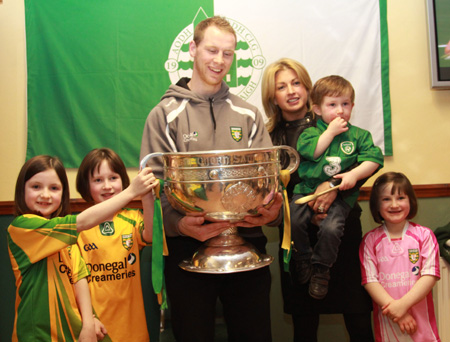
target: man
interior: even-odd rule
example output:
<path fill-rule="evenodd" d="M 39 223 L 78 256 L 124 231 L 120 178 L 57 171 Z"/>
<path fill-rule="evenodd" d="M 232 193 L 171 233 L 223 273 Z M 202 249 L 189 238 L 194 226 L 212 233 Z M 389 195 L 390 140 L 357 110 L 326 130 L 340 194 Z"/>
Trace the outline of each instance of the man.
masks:
<path fill-rule="evenodd" d="M 223 80 L 232 65 L 237 40 L 235 32 L 227 20 L 221 17 L 212 17 L 201 22 L 195 27 L 194 38 L 189 47 L 190 54 L 194 59 L 192 79 L 183 78 L 175 85 L 171 85 L 159 104 L 149 113 L 144 130 L 141 148 L 141 158 L 151 152 L 179 152 L 269 147 L 273 145 L 265 127 L 259 110 L 231 93 Z M 218 297 L 222 301 L 229 341 L 262 342 L 271 341 L 269 292 L 270 288 L 270 272 L 268 267 L 250 271 L 227 274 L 209 274 L 184 271 L 178 265 L 181 261 L 191 258 L 202 242 L 219 234 L 230 226 L 225 222 L 206 223 L 203 217 L 184 216 L 173 209 L 163 197 L 164 224 L 169 251 L 165 267 L 167 290 L 171 307 L 171 324 L 177 341 L 212 342 L 214 338 L 215 308 Z M 239 223 L 240 234 L 264 253 L 267 239 L 262 232 L 261 225 L 270 223 L 276 226 L 282 200 L 278 195 L 271 209 L 260 209 L 260 216 L 250 217 Z M 156 176 L 162 180 L 163 174 L 161 161 L 155 158 L 152 167 Z M 241 132 L 241 139 L 233 139 L 231 126 Z"/>

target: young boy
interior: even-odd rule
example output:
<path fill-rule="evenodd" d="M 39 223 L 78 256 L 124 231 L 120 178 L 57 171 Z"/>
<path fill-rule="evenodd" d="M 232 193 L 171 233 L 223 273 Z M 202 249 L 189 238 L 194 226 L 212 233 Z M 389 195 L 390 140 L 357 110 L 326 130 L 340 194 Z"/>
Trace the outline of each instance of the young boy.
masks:
<path fill-rule="evenodd" d="M 296 264 L 297 279 L 300 284 L 306 284 L 310 279 L 309 292 L 312 297 L 318 299 L 324 298 L 328 291 L 329 271 L 336 259 L 344 228 L 345 219 L 356 202 L 359 192 L 352 190 L 350 195 L 344 197 L 339 193 L 329 208 L 318 207 L 317 213 L 327 215 L 319 224 L 318 239 L 316 244 L 313 248 L 310 243 L 307 228 L 314 212 L 307 204 L 299 205 L 295 204 L 296 200 L 304 196 L 315 192 L 317 186 L 332 177 L 340 182 L 339 191 L 352 189 L 358 181 L 366 179 L 383 166 L 383 155 L 381 149 L 374 145 L 370 132 L 352 125 L 349 122 L 354 104 L 355 92 L 350 82 L 339 76 L 328 76 L 317 81 L 311 92 L 311 97 L 314 112 L 320 116 L 317 121 L 317 126 L 306 129 L 300 136 L 296 147 L 302 159 L 298 170 L 301 181 L 294 187 L 294 196 L 290 204 L 292 229 L 293 252 L 292 256 Z"/>

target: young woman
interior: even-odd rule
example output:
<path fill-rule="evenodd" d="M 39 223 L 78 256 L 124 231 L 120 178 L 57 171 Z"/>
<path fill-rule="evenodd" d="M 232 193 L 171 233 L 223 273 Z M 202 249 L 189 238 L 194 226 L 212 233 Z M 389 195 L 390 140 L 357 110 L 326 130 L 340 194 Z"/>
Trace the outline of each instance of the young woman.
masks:
<path fill-rule="evenodd" d="M 294 342 L 317 342 L 317 332 L 319 324 L 319 314 L 326 314 L 343 313 L 346 327 L 352 341 L 365 342 L 373 341 L 373 336 L 371 324 L 371 303 L 370 298 L 360 284 L 360 270 L 358 260 L 358 250 L 362 235 L 360 219 L 361 209 L 357 204 L 349 215 L 337 260 L 331 270 L 331 279 L 327 296 L 320 300 L 312 299 L 308 293 L 309 284 L 295 285 L 292 278 L 297 279 L 302 275 L 302 269 L 296 269 L 294 262 L 290 264 L 290 273 L 283 271 L 283 253 L 280 248 L 281 285 L 284 303 L 284 311 L 292 316 L 294 328 Z M 274 145 L 288 145 L 297 149 L 297 140 L 303 130 L 316 124 L 316 118 L 313 113 L 310 97 L 312 82 L 308 73 L 304 66 L 297 61 L 287 58 L 283 58 L 269 65 L 265 70 L 262 83 L 262 99 L 265 113 L 268 118 L 267 128 L 270 133 Z M 336 192 L 331 192 L 309 203 L 316 214 L 312 221 L 317 222 L 325 217 L 327 211 L 336 197 Z M 292 197 L 294 187 L 299 181 L 298 173 L 294 172 L 287 187 L 288 197 Z M 316 192 L 320 192 L 330 187 L 330 181 L 326 181 L 317 187 Z M 311 244 L 317 241 L 317 237 L 313 233 L 310 237 Z M 317 232 L 317 226 L 311 225 L 311 232 Z M 283 235 L 282 226 L 280 228 L 280 242 Z M 349 194 L 355 190 L 348 190 Z"/>

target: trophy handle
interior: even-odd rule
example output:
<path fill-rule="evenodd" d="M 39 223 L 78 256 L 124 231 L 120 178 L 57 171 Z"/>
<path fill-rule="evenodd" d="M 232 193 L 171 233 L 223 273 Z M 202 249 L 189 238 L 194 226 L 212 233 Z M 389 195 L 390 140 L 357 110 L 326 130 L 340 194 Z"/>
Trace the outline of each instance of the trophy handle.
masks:
<path fill-rule="evenodd" d="M 289 158 L 289 166 L 288 164 L 287 169 L 291 174 L 295 171 L 296 171 L 300 163 L 300 158 L 298 153 L 295 149 L 290 146 L 284 145 L 280 145 L 278 149 L 283 150 L 288 154 Z"/>
<path fill-rule="evenodd" d="M 147 155 L 141 160 L 140 165 L 140 170 L 141 170 L 146 167 L 146 165 L 149 159 L 156 157 L 164 156 L 163 155 L 163 153 L 159 152 L 155 153 L 152 153 Z"/>

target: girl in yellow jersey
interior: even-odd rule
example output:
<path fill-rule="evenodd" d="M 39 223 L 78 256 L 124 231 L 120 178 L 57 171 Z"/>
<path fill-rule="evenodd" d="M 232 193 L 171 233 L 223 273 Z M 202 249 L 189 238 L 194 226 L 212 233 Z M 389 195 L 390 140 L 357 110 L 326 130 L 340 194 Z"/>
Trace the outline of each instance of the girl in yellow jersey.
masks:
<path fill-rule="evenodd" d="M 36 156 L 25 163 L 18 176 L 15 193 L 15 208 L 17 216 L 7 230 L 8 247 L 11 261 L 16 280 L 16 312 L 12 340 L 24 342 L 31 341 L 94 341 L 103 337 L 106 332 L 100 323 L 94 319 L 86 277 L 89 273 L 76 243 L 79 232 L 90 228 L 103 221 L 113 213 L 136 197 L 146 193 L 155 186 L 155 179 L 149 168 L 145 169 L 133 180 L 132 185 L 113 200 L 91 207 L 77 216 L 68 214 L 70 201 L 68 182 L 64 167 L 59 158 L 47 156 Z"/>
<path fill-rule="evenodd" d="M 78 240 L 78 245 L 91 273 L 88 280 L 94 310 L 96 314 L 108 330 L 108 336 L 115 342 L 129 341 L 138 342 L 149 342 L 149 337 L 146 321 L 141 284 L 140 265 L 140 249 L 152 242 L 152 223 L 153 213 L 146 208 L 153 208 L 152 203 L 144 205 L 146 210 L 123 208 L 103 220 L 103 222 L 91 229 L 81 233 Z M 120 157 L 112 149 L 102 148 L 93 150 L 86 155 L 79 168 L 76 183 L 78 191 L 87 202 L 92 204 L 108 202 L 116 197 L 128 186 L 129 182 L 126 168 Z M 150 193 L 142 197 L 142 201 L 153 201 L 153 197 Z"/>

